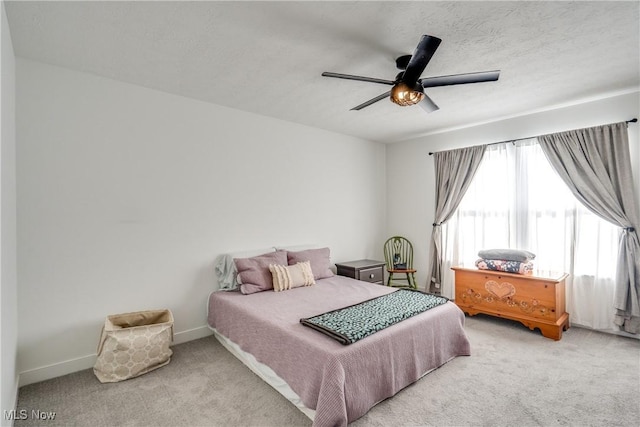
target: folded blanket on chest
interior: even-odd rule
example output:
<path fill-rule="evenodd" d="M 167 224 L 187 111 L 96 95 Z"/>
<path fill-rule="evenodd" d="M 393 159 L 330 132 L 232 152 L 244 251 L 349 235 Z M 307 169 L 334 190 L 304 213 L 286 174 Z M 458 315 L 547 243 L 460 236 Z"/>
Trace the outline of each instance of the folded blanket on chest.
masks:
<path fill-rule="evenodd" d="M 503 260 L 478 259 L 475 264 L 478 269 L 485 270 L 501 271 L 504 272 L 512 273 L 529 275 L 533 273 L 533 262 L 522 262 Z"/>
<path fill-rule="evenodd" d="M 410 289 L 401 289 L 390 294 L 385 295 L 347 307 L 335 310 L 308 318 L 299 319 L 301 323 L 327 335 L 345 345 L 353 343 L 385 328 L 437 306 L 448 302 L 447 298 Z"/>

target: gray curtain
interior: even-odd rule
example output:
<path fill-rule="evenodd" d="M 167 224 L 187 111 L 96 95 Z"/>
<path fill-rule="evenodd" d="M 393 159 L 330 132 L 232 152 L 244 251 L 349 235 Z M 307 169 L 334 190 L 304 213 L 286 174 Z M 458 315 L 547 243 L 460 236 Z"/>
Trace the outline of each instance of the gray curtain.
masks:
<path fill-rule="evenodd" d="M 441 224 L 447 221 L 453 214 L 459 205 L 471 182 L 483 157 L 487 145 L 483 145 L 434 153 L 435 171 L 436 177 L 435 212 L 430 247 L 429 282 L 428 286 L 429 292 L 441 294 L 442 272 L 442 239 Z"/>
<path fill-rule="evenodd" d="M 638 237 L 638 229 L 640 222 L 636 206 L 636 196 L 633 190 L 633 184 L 626 122 L 542 136 L 537 139 L 551 164 L 578 199 L 593 213 L 623 229 L 620 240 L 616 279 L 615 303 L 616 315 L 614 321 L 624 330 L 631 333 L 640 333 L 640 241 Z"/>

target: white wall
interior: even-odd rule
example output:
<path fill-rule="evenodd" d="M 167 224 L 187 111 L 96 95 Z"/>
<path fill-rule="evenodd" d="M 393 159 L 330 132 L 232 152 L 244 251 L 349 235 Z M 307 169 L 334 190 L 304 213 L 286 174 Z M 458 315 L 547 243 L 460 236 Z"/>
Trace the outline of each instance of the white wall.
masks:
<path fill-rule="evenodd" d="M 18 332 L 17 319 L 17 275 L 16 252 L 16 172 L 15 97 L 15 59 L 4 6 L 4 2 L 0 2 L 1 15 L 0 24 L 0 69 L 1 73 L 0 88 L 0 229 L 0 303 L 1 307 L 0 322 L 1 335 L 0 348 L 0 361 L 1 379 L 0 396 L 1 426 L 12 425 L 12 421 L 4 417 L 4 411 L 14 409 L 16 404 L 18 377 L 16 365 L 17 337 Z"/>
<path fill-rule="evenodd" d="M 92 366 L 101 326 L 107 314 L 164 307 L 172 309 L 179 342 L 206 335 L 206 298 L 214 287 L 213 260 L 218 254 L 245 249 L 313 243 L 331 247 L 333 262 L 377 256 L 384 237 L 385 211 L 385 145 L 234 110 L 19 58 L 17 62 L 17 134 L 19 318 L 19 363 L 21 385 Z"/>
<path fill-rule="evenodd" d="M 526 137 L 623 121 L 640 116 L 640 94 L 636 92 L 538 113 L 444 133 L 435 134 L 387 146 L 387 201 L 389 206 L 410 205 L 410 209 L 389 209 L 387 213 L 387 235 L 401 234 L 406 236 L 414 243 L 415 259 L 414 263 L 418 271 L 417 276 L 420 288 L 427 284 L 429 246 L 435 207 L 435 175 L 433 158 L 427 154 L 432 152 Z M 640 123 L 630 123 L 629 128 L 630 147 L 636 192 L 640 190 L 640 141 L 638 129 Z"/>

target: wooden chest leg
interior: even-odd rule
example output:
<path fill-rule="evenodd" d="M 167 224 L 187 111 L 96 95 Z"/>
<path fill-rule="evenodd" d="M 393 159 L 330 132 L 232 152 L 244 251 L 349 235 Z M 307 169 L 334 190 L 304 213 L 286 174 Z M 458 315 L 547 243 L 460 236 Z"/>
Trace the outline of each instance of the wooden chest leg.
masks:
<path fill-rule="evenodd" d="M 562 332 L 568 330 L 570 326 L 569 323 L 569 317 L 568 313 L 564 313 L 556 323 L 555 325 L 539 325 L 542 335 L 548 338 L 556 340 L 560 340 L 562 337 Z"/>
<path fill-rule="evenodd" d="M 554 325 L 540 325 L 540 329 L 543 336 L 557 341 L 561 339 L 562 335 L 562 327 L 561 327 Z"/>

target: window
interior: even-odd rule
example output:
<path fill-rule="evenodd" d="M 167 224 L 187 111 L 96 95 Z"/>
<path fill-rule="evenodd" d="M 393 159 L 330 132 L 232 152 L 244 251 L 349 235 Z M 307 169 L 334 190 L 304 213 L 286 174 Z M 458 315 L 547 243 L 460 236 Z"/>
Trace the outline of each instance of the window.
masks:
<path fill-rule="evenodd" d="M 525 249 L 535 253 L 534 268 L 540 271 L 562 271 L 570 274 L 567 283 L 567 308 L 573 323 L 598 329 L 613 329 L 613 304 L 617 254 L 620 229 L 591 213 L 578 202 L 550 165 L 535 138 L 512 144 L 501 144 L 488 147 L 477 173 L 455 214 L 443 227 L 445 277 L 443 281 L 443 295 L 454 296 L 453 275 L 448 267 L 459 265 L 474 267 L 479 249 L 502 248 Z"/>

